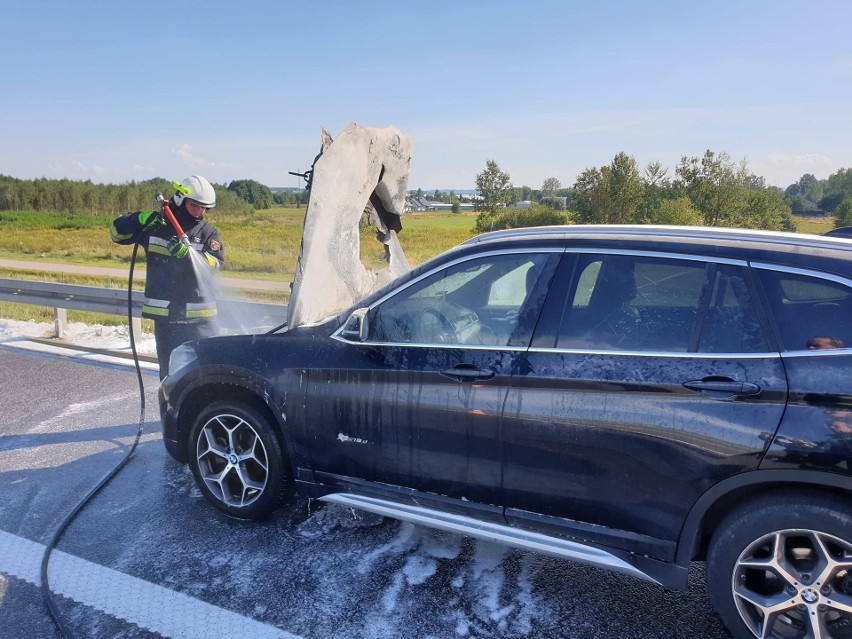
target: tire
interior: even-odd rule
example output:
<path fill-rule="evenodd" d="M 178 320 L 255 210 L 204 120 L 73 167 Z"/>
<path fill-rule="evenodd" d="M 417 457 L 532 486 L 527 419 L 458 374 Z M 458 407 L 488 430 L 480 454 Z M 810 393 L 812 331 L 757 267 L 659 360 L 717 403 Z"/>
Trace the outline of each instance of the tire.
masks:
<path fill-rule="evenodd" d="M 788 494 L 752 503 L 731 514 L 719 525 L 712 539 L 707 558 L 707 587 L 714 607 L 734 639 L 805 639 L 852 639 L 852 509 L 849 502 L 814 493 L 793 491 Z"/>
<path fill-rule="evenodd" d="M 187 446 L 188 459 L 197 485 L 206 499 L 219 510 L 234 518 L 255 520 L 268 518 L 286 499 L 293 490 L 292 476 L 278 436 L 266 418 L 250 405 L 233 401 L 218 401 L 208 406 L 200 413 L 191 430 Z"/>

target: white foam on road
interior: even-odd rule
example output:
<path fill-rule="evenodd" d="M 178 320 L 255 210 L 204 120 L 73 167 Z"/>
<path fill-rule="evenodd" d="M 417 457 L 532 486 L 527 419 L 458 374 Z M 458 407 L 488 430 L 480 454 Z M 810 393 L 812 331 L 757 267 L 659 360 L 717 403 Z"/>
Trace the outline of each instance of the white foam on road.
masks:
<path fill-rule="evenodd" d="M 299 636 L 220 607 L 60 551 L 54 550 L 48 568 L 49 583 L 53 592 L 166 637 L 193 639 L 207 639 L 211 636 L 223 636 L 251 637 L 255 639 L 300 639 Z M 0 573 L 41 587 L 40 568 L 45 545 L 0 530 Z"/>

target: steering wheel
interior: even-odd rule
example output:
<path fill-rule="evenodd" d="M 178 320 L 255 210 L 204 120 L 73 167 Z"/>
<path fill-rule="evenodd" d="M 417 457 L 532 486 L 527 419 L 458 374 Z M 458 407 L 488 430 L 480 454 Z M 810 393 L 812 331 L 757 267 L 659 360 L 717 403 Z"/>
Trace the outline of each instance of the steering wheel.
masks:
<path fill-rule="evenodd" d="M 427 343 L 434 343 L 447 344 L 456 342 L 456 334 L 452 325 L 443 313 L 433 307 L 429 307 L 422 311 L 419 318 L 419 324 L 421 339 Z"/>

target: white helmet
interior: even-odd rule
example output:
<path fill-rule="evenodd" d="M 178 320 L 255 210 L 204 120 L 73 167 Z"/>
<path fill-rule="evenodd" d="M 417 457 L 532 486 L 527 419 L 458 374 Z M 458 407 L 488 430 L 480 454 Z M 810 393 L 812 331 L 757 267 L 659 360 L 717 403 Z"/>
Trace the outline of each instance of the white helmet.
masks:
<path fill-rule="evenodd" d="M 208 180 L 201 176 L 193 175 L 180 182 L 174 182 L 173 185 L 176 190 L 174 198 L 175 203 L 179 206 L 183 203 L 184 199 L 188 199 L 206 208 L 214 208 L 216 204 L 216 196 L 214 188 Z"/>

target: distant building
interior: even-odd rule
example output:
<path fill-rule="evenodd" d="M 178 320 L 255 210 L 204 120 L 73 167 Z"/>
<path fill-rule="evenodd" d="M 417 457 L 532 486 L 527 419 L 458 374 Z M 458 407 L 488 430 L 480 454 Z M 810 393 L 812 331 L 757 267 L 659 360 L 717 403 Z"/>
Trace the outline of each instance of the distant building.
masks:
<path fill-rule="evenodd" d="M 410 196 L 406 201 L 405 212 L 440 211 L 452 210 L 454 204 L 428 200 L 424 197 Z M 474 205 L 469 203 L 459 203 L 460 210 L 474 210 Z"/>

